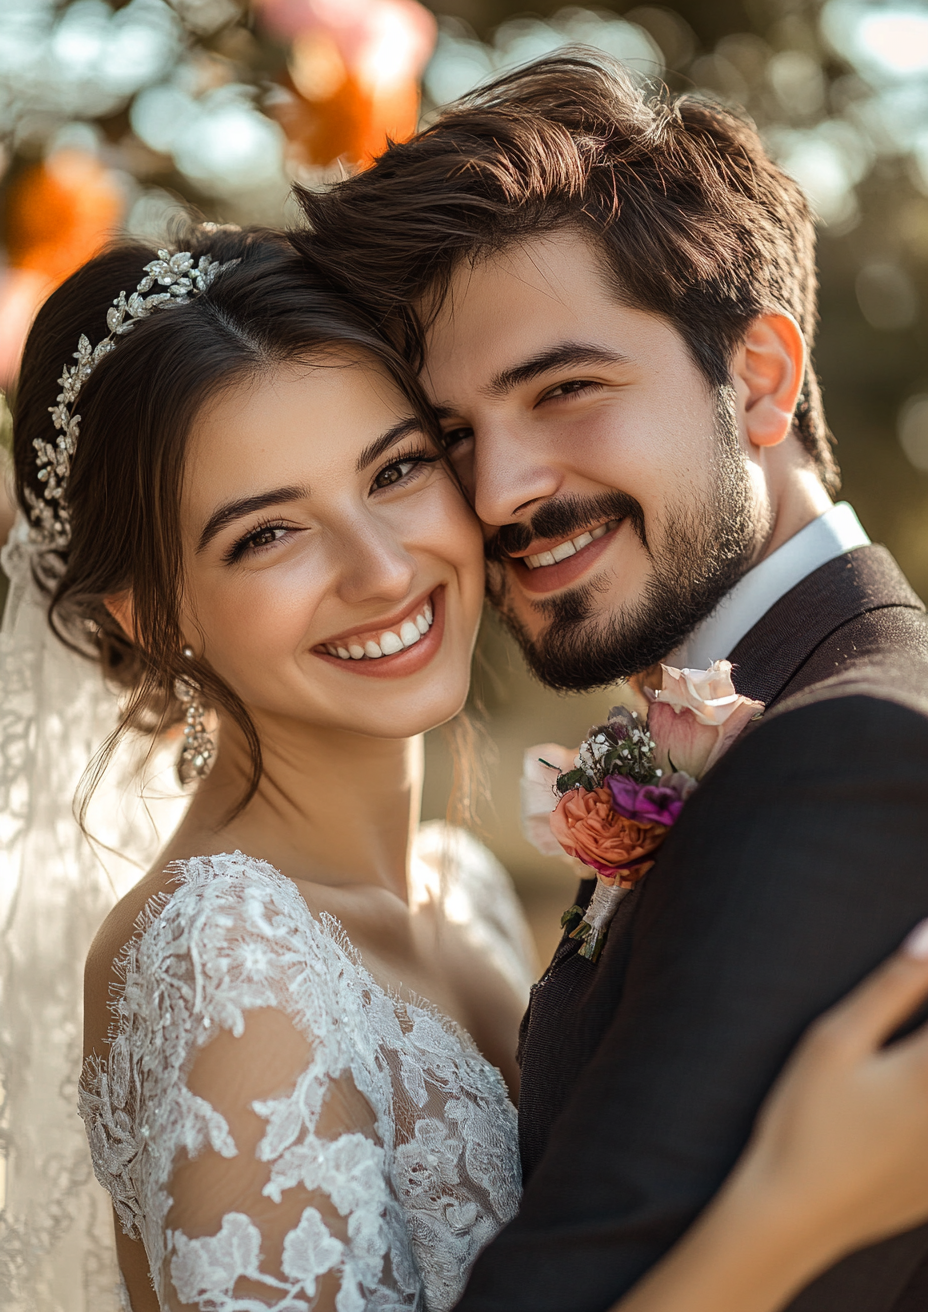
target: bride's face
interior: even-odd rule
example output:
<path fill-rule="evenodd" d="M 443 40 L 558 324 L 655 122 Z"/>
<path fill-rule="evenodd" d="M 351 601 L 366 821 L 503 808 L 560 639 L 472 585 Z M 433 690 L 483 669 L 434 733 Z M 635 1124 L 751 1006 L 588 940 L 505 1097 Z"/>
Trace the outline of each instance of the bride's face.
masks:
<path fill-rule="evenodd" d="M 336 355 L 322 361 L 274 370 L 226 391 L 203 409 L 190 436 L 181 507 L 186 592 L 181 622 L 187 639 L 265 727 L 292 721 L 390 738 L 414 735 L 455 715 L 465 701 L 483 594 L 483 540 L 476 520 L 396 387 L 369 362 Z"/>

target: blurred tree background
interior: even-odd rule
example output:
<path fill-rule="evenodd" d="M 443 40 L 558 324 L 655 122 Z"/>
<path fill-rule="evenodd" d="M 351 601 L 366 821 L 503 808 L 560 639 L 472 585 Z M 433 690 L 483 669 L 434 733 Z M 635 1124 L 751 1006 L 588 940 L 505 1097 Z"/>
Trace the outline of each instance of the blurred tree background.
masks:
<path fill-rule="evenodd" d="M 844 489 L 873 537 L 889 544 L 917 589 L 928 597 L 928 6 L 925 0 L 680 0 L 673 4 L 563 8 L 556 2 L 526 14 L 523 0 L 435 0 L 434 12 L 411 0 L 32 0 L 0 0 L 0 389 L 13 390 L 24 332 L 42 298 L 116 230 L 157 240 L 179 208 L 190 206 L 210 220 L 278 224 L 297 221 L 287 195 L 293 178 L 315 187 L 368 160 L 389 136 L 404 137 L 448 101 L 497 71 L 578 41 L 610 52 L 645 77 L 740 104 L 755 119 L 776 158 L 805 186 L 820 219 L 821 328 L 815 353 L 844 474 Z M 541 738 L 574 742 L 607 703 L 608 695 L 558 698 L 531 683 L 509 641 L 490 620 L 485 627 L 476 685 L 496 753 L 484 752 L 491 798 L 481 817 L 487 838 L 513 872 L 538 926 L 542 951 L 551 943 L 554 912 L 569 894 L 570 874 L 536 856 L 517 833 L 517 785 L 522 747 Z M 442 814 L 450 779 L 449 757 L 438 734 L 428 755 L 427 813 Z M 0 439 L 8 440 L 9 419 L 0 394 Z"/>

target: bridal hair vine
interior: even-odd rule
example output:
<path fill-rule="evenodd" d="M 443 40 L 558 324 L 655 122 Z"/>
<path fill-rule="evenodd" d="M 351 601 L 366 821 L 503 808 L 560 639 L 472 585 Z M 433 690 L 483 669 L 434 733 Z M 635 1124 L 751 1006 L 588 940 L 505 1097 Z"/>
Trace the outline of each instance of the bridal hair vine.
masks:
<path fill-rule="evenodd" d="M 132 330 L 138 320 L 147 318 L 158 308 L 182 303 L 207 290 L 221 271 L 239 263 L 238 258 L 222 264 L 203 254 L 195 264 L 192 253 L 159 250 L 158 257 L 143 268 L 145 276 L 131 294 L 121 291 L 107 312 L 108 334 L 93 348 L 85 334 L 80 337 L 74 365 L 65 364 L 59 383 L 61 390 L 55 406 L 49 408 L 58 437 L 53 441 L 36 437 L 33 444 L 37 452 L 38 478 L 45 486 L 42 498 L 27 488 L 23 492 L 30 508 L 31 540 L 40 547 L 61 551 L 69 546 L 71 535 L 70 517 L 67 502 L 67 487 L 71 463 L 80 429 L 81 416 L 75 412 L 76 403 L 85 384 L 101 360 L 115 348 L 117 339 Z"/>
<path fill-rule="evenodd" d="M 548 856 L 560 849 L 589 868 L 597 883 L 588 906 L 574 905 L 565 912 L 561 923 L 571 938 L 581 941 L 579 955 L 596 963 L 618 905 L 653 866 L 657 852 L 698 783 L 751 721 L 761 717 L 765 705 L 738 694 L 733 686 L 731 663 L 722 659 L 703 671 L 662 666 L 662 688 L 645 690 L 646 700 L 640 711 L 614 706 L 604 724 L 592 728 L 570 767 L 566 750 L 552 745 L 528 750 L 522 787 L 523 826 L 527 839 Z M 562 758 L 555 764 L 537 756 L 542 751 Z M 560 798 L 552 811 L 552 795 Z"/>

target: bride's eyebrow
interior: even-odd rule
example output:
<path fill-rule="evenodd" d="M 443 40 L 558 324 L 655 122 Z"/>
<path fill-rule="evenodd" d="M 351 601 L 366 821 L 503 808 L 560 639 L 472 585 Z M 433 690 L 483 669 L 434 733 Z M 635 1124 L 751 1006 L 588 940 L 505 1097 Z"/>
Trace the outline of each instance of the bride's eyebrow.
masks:
<path fill-rule="evenodd" d="M 293 485 L 282 487 L 248 497 L 227 502 L 216 509 L 210 517 L 201 533 L 196 552 L 201 553 L 205 548 L 222 529 L 235 520 L 272 506 L 288 503 L 305 498 L 309 495 L 309 489 L 304 485 Z"/>
<path fill-rule="evenodd" d="M 357 460 L 356 471 L 362 473 L 395 444 L 404 437 L 413 432 L 418 432 L 422 430 L 422 422 L 416 418 L 411 416 L 398 422 L 363 449 Z"/>

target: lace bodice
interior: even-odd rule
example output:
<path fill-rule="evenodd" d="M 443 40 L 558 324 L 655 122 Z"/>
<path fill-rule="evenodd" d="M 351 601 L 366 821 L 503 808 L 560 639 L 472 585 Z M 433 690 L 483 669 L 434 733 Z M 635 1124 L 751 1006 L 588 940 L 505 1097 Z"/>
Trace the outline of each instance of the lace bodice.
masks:
<path fill-rule="evenodd" d="M 265 863 L 237 853 L 181 863 L 176 889 L 148 912 L 121 963 L 112 1042 L 106 1060 L 86 1064 L 79 1099 L 98 1179 L 109 1190 L 124 1231 L 143 1240 L 161 1307 L 221 1312 L 392 1309 L 446 1310 L 454 1305 L 475 1255 L 516 1211 L 519 1191 L 516 1116 L 499 1075 L 463 1031 L 428 1005 L 391 996 L 370 976 L 333 918 L 312 916 L 296 886 Z M 446 901 L 449 918 L 461 920 L 516 970 L 527 968 L 519 917 L 477 914 L 478 902 L 492 907 L 513 897 L 500 870 L 474 841 L 459 836 Z M 488 879 L 497 884 L 498 898 L 486 899 Z M 507 921 L 516 927 L 503 955 Z M 437 837 L 425 835 L 434 857 Z"/>

